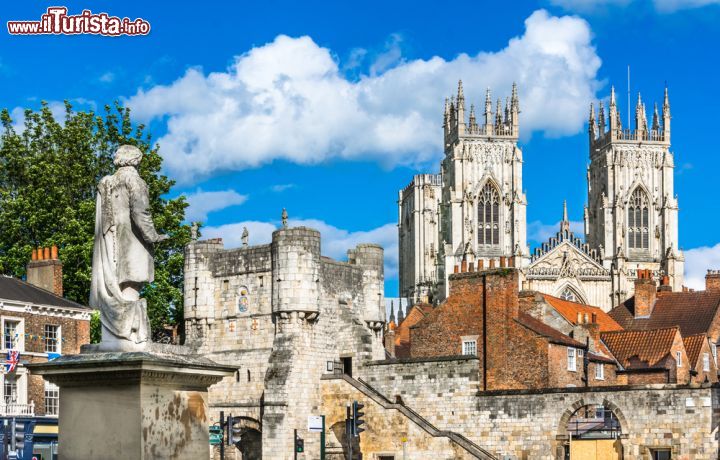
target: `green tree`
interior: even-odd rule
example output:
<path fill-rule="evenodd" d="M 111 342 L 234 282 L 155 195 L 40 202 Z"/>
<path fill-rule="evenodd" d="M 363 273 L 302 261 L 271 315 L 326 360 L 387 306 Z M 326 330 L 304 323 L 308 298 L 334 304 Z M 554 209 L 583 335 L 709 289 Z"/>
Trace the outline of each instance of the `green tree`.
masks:
<path fill-rule="evenodd" d="M 63 266 L 64 295 L 68 298 L 83 304 L 88 303 L 93 247 L 96 185 L 102 177 L 114 172 L 112 158 L 117 147 L 123 144 L 134 144 L 145 154 L 140 166 L 140 174 L 148 185 L 152 215 L 159 232 L 168 234 L 171 238 L 155 246 L 155 281 L 144 289 L 152 330 L 156 334 L 167 324 L 182 324 L 184 246 L 190 241 L 190 227 L 182 223 L 187 205 L 183 196 L 173 199 L 164 198 L 175 183 L 161 173 L 162 158 L 142 124 L 133 125 L 129 109 L 115 103 L 113 107 L 106 106 L 101 114 L 90 111 L 75 111 L 66 101 L 64 123 L 58 122 L 45 102 L 39 111 L 26 110 L 23 130 L 16 129 L 7 109 L 0 112 L 2 131 L 0 141 L 0 272 L 22 278 L 33 248 L 57 245 Z"/>

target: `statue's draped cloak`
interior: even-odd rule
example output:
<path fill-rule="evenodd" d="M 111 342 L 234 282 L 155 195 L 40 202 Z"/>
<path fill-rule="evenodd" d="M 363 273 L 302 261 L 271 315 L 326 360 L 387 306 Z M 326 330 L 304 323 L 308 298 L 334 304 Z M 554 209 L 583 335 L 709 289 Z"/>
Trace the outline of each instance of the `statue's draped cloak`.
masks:
<path fill-rule="evenodd" d="M 112 176 L 106 176 L 99 183 L 96 204 L 96 217 L 91 288 L 90 297 L 90 305 L 100 310 L 102 324 L 116 336 L 138 343 L 148 340 L 149 327 L 145 299 L 133 300 L 125 299 L 122 294 L 122 289 L 125 283 L 133 283 L 137 286 L 154 281 L 154 264 L 151 243 L 159 240 L 148 209 L 149 205 L 147 186 L 133 167 L 122 167 Z"/>

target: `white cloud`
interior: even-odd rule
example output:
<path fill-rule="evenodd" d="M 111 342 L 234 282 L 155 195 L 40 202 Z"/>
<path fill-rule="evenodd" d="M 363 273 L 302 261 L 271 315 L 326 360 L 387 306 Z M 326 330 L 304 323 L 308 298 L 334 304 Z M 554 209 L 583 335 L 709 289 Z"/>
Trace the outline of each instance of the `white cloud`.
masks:
<path fill-rule="evenodd" d="M 284 159 L 303 164 L 311 164 L 333 158 L 377 160 L 389 166 L 400 164 L 420 164 L 437 159 L 442 152 L 442 132 L 440 124 L 444 97 L 455 91 L 458 79 L 464 79 L 466 102 L 483 103 L 485 87 L 495 88 L 497 95 L 508 96 L 513 81 L 517 81 L 520 93 L 522 133 L 541 132 L 553 136 L 570 135 L 582 131 L 588 105 L 600 85 L 596 77 L 601 62 L 592 44 L 592 34 L 588 24 L 579 17 L 555 17 L 540 9 L 525 20 L 525 34 L 514 38 L 501 50 L 463 53 L 450 60 L 435 56 L 429 59 L 403 60 L 398 46 L 391 46 L 370 65 L 371 73 L 352 80 L 344 76 L 331 50 L 319 46 L 309 37 L 278 36 L 273 42 L 254 48 L 239 56 L 226 71 L 206 74 L 194 67 L 173 83 L 139 91 L 126 102 L 141 120 L 159 119 L 167 122 L 167 132 L 160 140 L 169 173 L 181 181 L 196 180 L 220 170 L 238 170 Z"/>
<path fill-rule="evenodd" d="M 551 4 L 558 6 L 570 11 L 574 11 L 586 13 L 593 12 L 612 6 L 624 7 L 634 3 L 638 3 L 638 0 L 550 0 Z M 688 9 L 720 4 L 720 0 L 653 0 L 652 3 L 656 10 L 663 13 L 670 13 L 684 9 Z"/>
<path fill-rule="evenodd" d="M 527 239 L 532 242 L 543 243 L 547 241 L 551 237 L 555 236 L 560 229 L 560 221 L 554 224 L 544 224 L 539 221 L 534 221 L 527 224 Z M 577 237 L 584 238 L 584 223 L 581 221 L 570 221 L 570 229 Z"/>
<path fill-rule="evenodd" d="M 112 72 L 107 71 L 99 77 L 99 80 L 103 83 L 112 83 L 115 79 L 115 74 Z"/>
<path fill-rule="evenodd" d="M 191 221 L 206 221 L 208 213 L 224 209 L 230 206 L 239 205 L 243 203 L 248 199 L 247 195 L 242 195 L 233 190 L 205 192 L 200 189 L 193 193 L 186 195 L 187 201 L 189 205 L 185 213 L 186 220 Z"/>
<path fill-rule="evenodd" d="M 398 266 L 397 226 L 391 223 L 366 231 L 350 231 L 338 228 L 319 220 L 311 219 L 290 219 L 288 223 L 290 227 L 301 226 L 310 227 L 321 232 L 321 250 L 322 254 L 337 260 L 346 260 L 347 250 L 353 248 L 360 243 L 372 243 L 381 245 L 384 249 L 385 263 L 385 279 L 397 278 Z M 239 247 L 242 243 L 241 238 L 244 226 L 248 228 L 249 244 L 254 245 L 271 243 L 272 233 L 278 227 L 274 224 L 268 222 L 246 221 L 214 227 L 205 227 L 201 229 L 203 238 L 222 238 L 226 248 Z"/>
<path fill-rule="evenodd" d="M 685 259 L 685 285 L 696 290 L 705 290 L 705 276 L 708 269 L 720 269 L 720 243 L 710 247 L 705 246 L 684 251 Z"/>
<path fill-rule="evenodd" d="M 282 192 L 284 191 L 295 187 L 295 184 L 289 183 L 287 184 L 277 184 L 272 186 L 271 189 L 274 192 Z"/>

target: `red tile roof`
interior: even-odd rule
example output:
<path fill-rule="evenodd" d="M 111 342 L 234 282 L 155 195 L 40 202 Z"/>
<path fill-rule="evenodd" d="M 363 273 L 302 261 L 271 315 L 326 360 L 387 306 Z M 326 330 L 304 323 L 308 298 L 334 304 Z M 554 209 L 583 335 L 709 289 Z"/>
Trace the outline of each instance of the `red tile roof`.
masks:
<path fill-rule="evenodd" d="M 720 306 L 720 292 L 698 291 L 700 292 L 659 292 L 653 309 L 649 318 L 634 319 L 634 296 L 609 312 L 610 316 L 625 329 L 647 330 L 679 326 L 682 336 L 688 336 L 702 333 L 707 334 Z"/>
<path fill-rule="evenodd" d="M 520 313 L 516 321 L 527 328 L 540 335 L 548 339 L 552 343 L 573 347 L 584 348 L 586 345 L 568 336 L 546 324 L 535 318 L 525 313 Z"/>
<path fill-rule="evenodd" d="M 544 299 L 567 320 L 574 325 L 578 324 L 578 313 L 584 316 L 587 315 L 588 321 L 592 321 L 592 315 L 595 314 L 597 323 L 601 332 L 622 330 L 624 328 L 600 308 L 575 302 L 564 300 L 547 294 L 543 294 Z"/>
<path fill-rule="evenodd" d="M 705 341 L 707 340 L 707 336 L 704 334 L 697 334 L 690 336 L 683 338 L 683 342 L 685 347 L 688 358 L 691 364 L 691 367 L 695 368 L 697 365 L 699 356 Z"/>
<path fill-rule="evenodd" d="M 602 340 L 615 358 L 625 368 L 643 368 L 664 367 L 658 363 L 671 353 L 674 341 L 679 333 L 678 327 L 673 327 L 664 329 L 620 331 L 608 332 L 601 334 Z"/>

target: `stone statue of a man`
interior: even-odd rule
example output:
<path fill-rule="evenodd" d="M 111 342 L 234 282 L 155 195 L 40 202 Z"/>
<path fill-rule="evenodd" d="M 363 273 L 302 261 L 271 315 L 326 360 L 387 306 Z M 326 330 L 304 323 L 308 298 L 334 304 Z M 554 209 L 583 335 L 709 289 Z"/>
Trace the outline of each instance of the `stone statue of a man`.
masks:
<path fill-rule="evenodd" d="M 148 186 L 139 175 L 137 168 L 142 158 L 142 152 L 134 146 L 122 145 L 116 152 L 114 160 L 117 170 L 113 175 L 105 177 L 99 182 L 96 205 L 96 217 L 90 301 L 91 306 L 99 309 L 102 327 L 102 338 L 101 349 L 111 351 L 127 351 L 143 349 L 150 339 L 146 300 L 139 297 L 139 292 L 145 284 L 154 281 L 153 244 L 164 240 L 168 235 L 159 235 L 154 226 L 149 210 Z"/>

